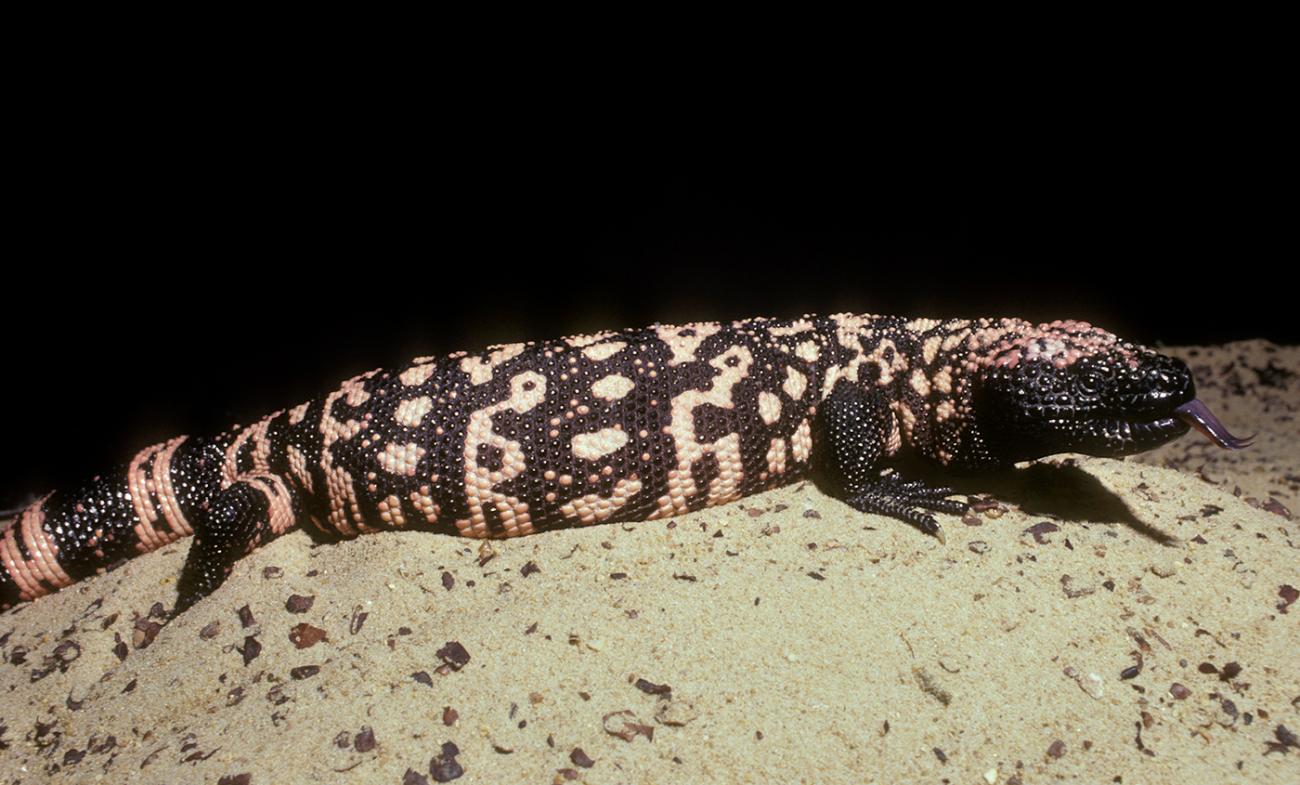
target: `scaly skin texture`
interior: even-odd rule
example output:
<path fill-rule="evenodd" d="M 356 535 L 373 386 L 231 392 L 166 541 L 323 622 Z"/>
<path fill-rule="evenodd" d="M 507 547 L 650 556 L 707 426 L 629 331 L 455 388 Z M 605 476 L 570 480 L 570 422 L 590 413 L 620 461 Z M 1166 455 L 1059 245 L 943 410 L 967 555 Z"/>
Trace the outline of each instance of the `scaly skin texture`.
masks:
<path fill-rule="evenodd" d="M 1188 430 L 1172 411 L 1193 398 L 1193 382 L 1184 364 L 1077 321 L 1032 325 L 1016 319 L 932 321 L 883 316 L 839 315 L 651 327 L 463 352 L 357 376 L 327 395 L 212 437 L 181 437 L 140 450 L 125 466 L 34 502 L 0 536 L 0 608 L 45 595 L 117 562 L 192 534 L 196 537 L 179 582 L 178 611 L 216 590 L 239 557 L 299 524 L 339 538 L 394 528 L 419 528 L 473 537 L 511 537 L 569 525 L 662 518 L 736 499 L 813 475 L 827 491 L 859 510 L 890 515 L 943 538 L 933 511 L 959 514 L 966 504 L 887 468 L 905 452 L 957 470 L 988 468 L 1059 452 L 1122 455 L 1156 447 Z"/>

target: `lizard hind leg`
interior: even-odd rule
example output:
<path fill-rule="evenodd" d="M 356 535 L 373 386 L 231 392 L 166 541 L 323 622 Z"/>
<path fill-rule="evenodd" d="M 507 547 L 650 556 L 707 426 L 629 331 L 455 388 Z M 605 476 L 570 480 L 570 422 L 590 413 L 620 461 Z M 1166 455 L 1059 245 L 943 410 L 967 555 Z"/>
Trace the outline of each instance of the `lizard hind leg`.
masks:
<path fill-rule="evenodd" d="M 195 527 L 195 535 L 178 583 L 179 596 L 174 613 L 179 614 L 216 590 L 226 579 L 238 559 L 293 527 L 299 515 L 300 506 L 296 494 L 288 483 L 275 474 L 252 474 L 241 476 L 215 496 Z"/>

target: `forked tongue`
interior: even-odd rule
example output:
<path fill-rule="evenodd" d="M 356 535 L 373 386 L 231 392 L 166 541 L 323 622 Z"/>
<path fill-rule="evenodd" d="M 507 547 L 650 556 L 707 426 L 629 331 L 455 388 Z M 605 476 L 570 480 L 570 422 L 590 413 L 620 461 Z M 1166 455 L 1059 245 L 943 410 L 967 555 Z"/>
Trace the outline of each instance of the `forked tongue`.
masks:
<path fill-rule="evenodd" d="M 1253 442 L 1254 436 L 1239 438 L 1231 434 L 1212 412 L 1199 399 L 1194 399 L 1189 402 L 1180 406 L 1175 409 L 1177 416 L 1223 448 L 1228 449 L 1240 449 L 1250 446 Z"/>

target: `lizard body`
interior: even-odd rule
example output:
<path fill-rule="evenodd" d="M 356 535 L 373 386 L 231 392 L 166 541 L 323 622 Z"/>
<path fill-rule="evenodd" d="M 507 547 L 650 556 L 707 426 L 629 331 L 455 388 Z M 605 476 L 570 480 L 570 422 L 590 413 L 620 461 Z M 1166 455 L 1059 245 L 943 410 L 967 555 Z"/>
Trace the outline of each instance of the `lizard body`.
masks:
<path fill-rule="evenodd" d="M 953 469 L 991 468 L 1063 451 L 1120 456 L 1156 447 L 1196 426 L 1224 447 L 1242 447 L 1194 397 L 1193 380 L 1183 363 L 1078 321 L 1034 325 L 1018 319 L 932 320 L 844 314 L 649 327 L 417 358 L 402 368 L 370 371 L 345 382 L 332 393 L 214 436 L 176 438 L 141 450 L 123 467 L 32 503 L 0 535 L 0 609 L 47 594 L 127 558 L 195 534 L 179 583 L 178 612 L 218 588 L 238 558 L 298 524 L 326 536 L 347 537 L 394 528 L 418 528 L 473 537 L 512 537 L 560 526 L 662 518 L 729 501 L 811 476 L 854 509 L 890 515 L 943 539 L 934 512 L 960 513 L 966 504 L 947 498 L 952 492 L 882 471 L 905 452 Z"/>

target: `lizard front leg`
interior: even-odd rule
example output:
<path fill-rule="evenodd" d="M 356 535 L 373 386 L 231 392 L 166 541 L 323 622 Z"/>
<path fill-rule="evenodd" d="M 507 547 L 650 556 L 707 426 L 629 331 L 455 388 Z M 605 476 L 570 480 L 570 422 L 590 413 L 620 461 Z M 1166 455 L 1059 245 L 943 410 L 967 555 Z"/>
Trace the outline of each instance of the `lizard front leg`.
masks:
<path fill-rule="evenodd" d="M 908 480 L 892 469 L 882 475 L 894 416 L 884 395 L 840 379 L 835 385 L 830 395 L 818 408 L 814 444 L 821 476 L 826 482 L 830 493 L 859 511 L 881 514 L 905 521 L 945 542 L 943 532 L 934 516 L 923 510 L 960 514 L 966 511 L 967 504 L 946 498 L 954 492 L 951 488 L 930 486 L 921 480 Z"/>

